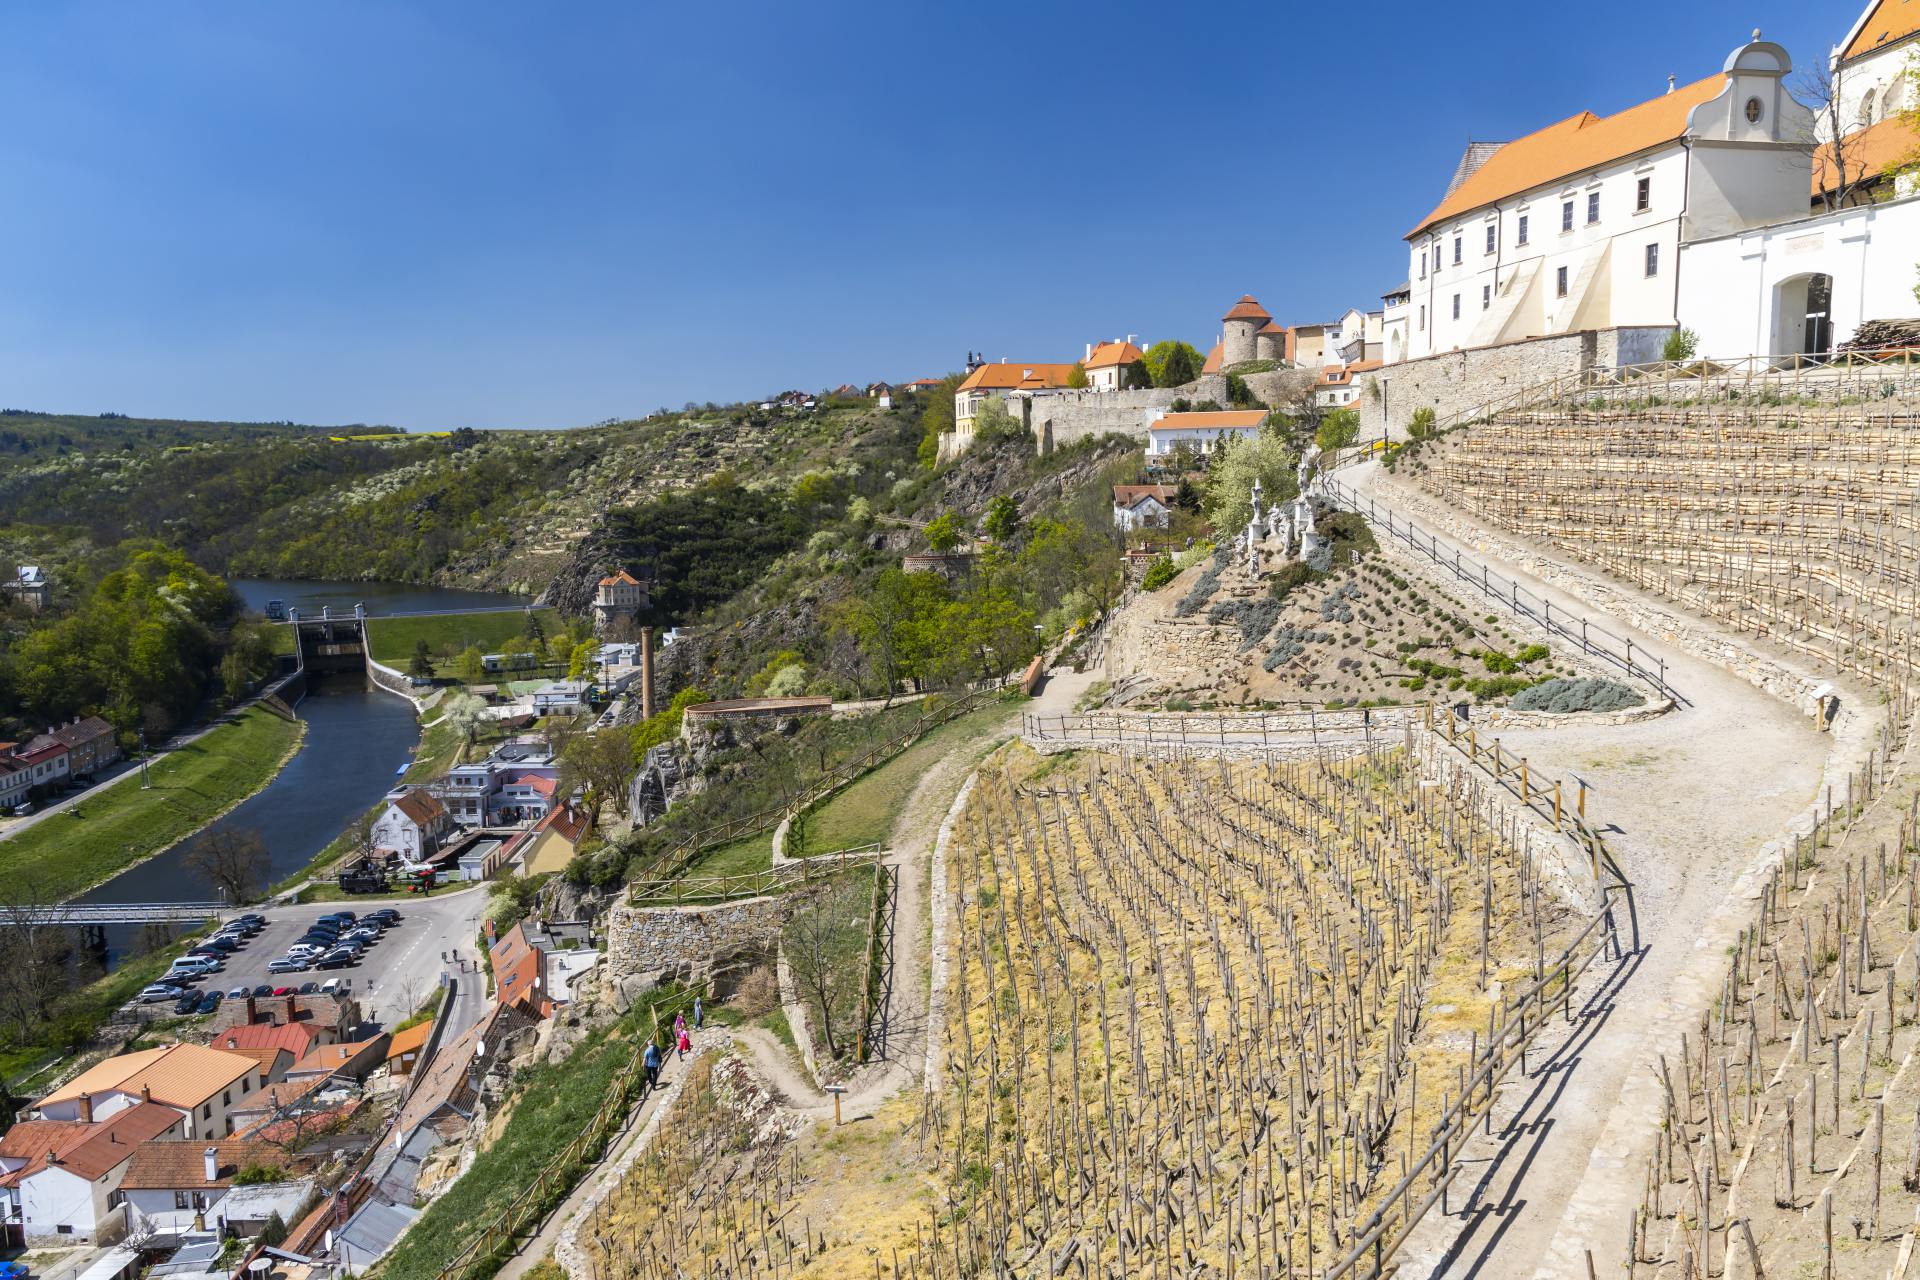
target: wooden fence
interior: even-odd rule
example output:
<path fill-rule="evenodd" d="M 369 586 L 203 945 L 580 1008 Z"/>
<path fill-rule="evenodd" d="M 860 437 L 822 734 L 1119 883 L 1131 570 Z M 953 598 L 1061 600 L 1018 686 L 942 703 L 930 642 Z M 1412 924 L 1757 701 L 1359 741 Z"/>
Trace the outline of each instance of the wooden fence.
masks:
<path fill-rule="evenodd" d="M 632 1056 L 611 1081 L 605 1099 L 581 1132 L 532 1177 L 521 1191 L 438 1274 L 440 1280 L 478 1280 L 493 1275 L 512 1252 L 516 1240 L 539 1222 L 559 1198 L 570 1192 L 589 1163 L 603 1154 L 606 1142 L 621 1125 L 631 1107 L 645 1099 L 644 1056 L 647 1044 L 671 1047 L 661 1021 L 662 1012 L 672 1015 L 690 1007 L 698 992 L 688 992 L 652 1007 L 652 1031 L 635 1044 Z"/>
<path fill-rule="evenodd" d="M 855 867 L 874 864 L 889 852 L 883 844 L 875 843 L 833 853 L 795 860 L 769 870 L 728 876 L 679 876 L 635 881 L 630 887 L 630 900 L 634 905 L 653 906 L 725 902 L 784 892 L 809 881 Z"/>
<path fill-rule="evenodd" d="M 1398 728 L 1423 718 L 1422 705 L 1326 711 L 1309 708 L 1299 711 L 1153 713 L 1149 712 L 1093 712 L 1072 716 L 1023 715 L 1023 733 L 1029 737 L 1084 741 L 1090 745 L 1136 741 L 1153 745 L 1194 746 L 1268 745 L 1272 738 L 1292 739 L 1304 735 L 1317 743 L 1321 734 L 1341 738 Z"/>

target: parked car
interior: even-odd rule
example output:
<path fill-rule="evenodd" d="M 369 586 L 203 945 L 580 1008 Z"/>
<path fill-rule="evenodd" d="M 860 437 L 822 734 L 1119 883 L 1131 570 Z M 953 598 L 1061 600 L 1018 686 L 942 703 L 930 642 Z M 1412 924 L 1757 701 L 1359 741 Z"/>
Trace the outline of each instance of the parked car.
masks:
<path fill-rule="evenodd" d="M 147 1004 L 178 1000 L 185 989 L 181 984 L 163 980 L 150 985 L 142 990 L 138 998 L 140 1003 Z"/>
<path fill-rule="evenodd" d="M 246 986 L 239 986 L 226 991 L 226 998 L 233 999 L 244 999 L 250 992 L 250 988 Z"/>
<path fill-rule="evenodd" d="M 343 944 L 349 942 L 357 941 L 366 944 L 371 944 L 379 941 L 379 930 L 363 927 L 358 928 L 347 934 L 340 940 Z"/>
<path fill-rule="evenodd" d="M 308 981 L 299 987 L 299 993 L 305 995 L 311 995 L 319 992 L 321 988 L 321 983 L 314 981 Z"/>
<path fill-rule="evenodd" d="M 309 967 L 309 958 L 290 955 L 272 960 L 266 967 L 266 972 L 273 974 L 289 973 L 303 971 Z"/>
<path fill-rule="evenodd" d="M 242 938 L 225 932 L 215 934 L 200 944 L 201 948 L 213 949 L 228 953 L 238 950 L 242 943 Z"/>
<path fill-rule="evenodd" d="M 218 971 L 221 966 L 218 959 L 204 956 L 187 955 L 177 959 L 171 964 L 168 977 L 177 975 L 199 977 L 206 976 Z"/>
<path fill-rule="evenodd" d="M 274 988 L 269 984 L 260 984 L 252 989 L 251 995 L 256 998 L 265 998 L 270 997 L 273 993 Z"/>
<path fill-rule="evenodd" d="M 199 1015 L 207 1015 L 215 1012 L 222 1000 L 222 994 L 217 990 L 209 990 L 200 997 L 195 1012 Z"/>
<path fill-rule="evenodd" d="M 368 915 L 367 920 L 381 920 L 389 927 L 400 922 L 403 916 L 394 908 L 383 908 Z"/>
<path fill-rule="evenodd" d="M 283 986 L 274 989 L 272 993 L 275 997 L 282 997 L 297 994 L 297 988 L 290 986 Z"/>
<path fill-rule="evenodd" d="M 321 985 L 321 993 L 338 996 L 345 993 L 350 987 L 350 981 L 339 978 L 329 979 Z"/>
<path fill-rule="evenodd" d="M 314 962 L 313 968 L 323 969 L 340 968 L 352 965 L 357 958 L 356 954 L 346 949 L 336 949 L 327 953 Z"/>
<path fill-rule="evenodd" d="M 200 993 L 192 989 L 188 989 L 180 995 L 173 1008 L 174 1014 L 178 1016 L 189 1016 L 195 1013 L 200 999 Z"/>

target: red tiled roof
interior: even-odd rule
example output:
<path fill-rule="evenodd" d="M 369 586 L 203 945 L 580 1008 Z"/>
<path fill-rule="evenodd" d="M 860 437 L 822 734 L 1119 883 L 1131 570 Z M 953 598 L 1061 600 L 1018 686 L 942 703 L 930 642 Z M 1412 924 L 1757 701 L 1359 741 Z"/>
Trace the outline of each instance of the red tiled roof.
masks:
<path fill-rule="evenodd" d="M 407 792 L 394 801 L 395 806 L 415 825 L 423 828 L 428 826 L 447 812 L 442 803 L 423 788 L 416 788 Z"/>
<path fill-rule="evenodd" d="M 101 717 L 89 716 L 70 725 L 54 730 L 51 736 L 70 748 L 79 747 L 103 737 L 111 737 L 114 732 L 113 727 Z"/>
<path fill-rule="evenodd" d="M 231 1186 L 233 1177 L 249 1166 L 286 1168 L 286 1153 L 269 1143 L 238 1138 L 227 1138 L 219 1141 L 191 1140 L 151 1141 L 136 1149 L 120 1184 L 121 1190 L 184 1190 Z M 216 1151 L 216 1179 L 206 1178 L 205 1153 L 210 1146 Z"/>
<path fill-rule="evenodd" d="M 182 1113 L 168 1106 L 143 1102 L 124 1109 L 105 1120 L 91 1125 L 79 1125 L 78 1131 L 57 1147 L 47 1149 L 16 1173 L 16 1180 L 25 1178 L 55 1163 L 81 1177 L 91 1180 L 102 1176 L 128 1159 L 137 1148 L 183 1123 Z"/>
<path fill-rule="evenodd" d="M 1251 295 L 1244 295 L 1222 319 L 1227 321 L 1243 319 L 1256 319 L 1269 322 L 1272 318 Z"/>
<path fill-rule="evenodd" d="M 260 1023 L 238 1026 L 213 1036 L 213 1047 L 239 1052 L 274 1049 L 287 1051 L 295 1060 L 304 1056 L 320 1038 L 320 1031 L 310 1023 L 297 1021 L 283 1024 Z"/>
<path fill-rule="evenodd" d="M 1115 484 L 1113 488 L 1114 506 L 1119 507 L 1129 507 L 1144 497 L 1153 497 L 1164 503 L 1169 503 L 1177 496 L 1179 489 L 1178 485 L 1156 484 Z"/>
<path fill-rule="evenodd" d="M 600 579 L 598 585 L 604 586 L 615 585 L 628 585 L 637 586 L 641 585 L 638 579 L 632 576 L 625 568 L 621 568 L 617 573 Z"/>
<path fill-rule="evenodd" d="M 987 390 L 1040 389 L 1067 386 L 1075 363 L 1002 363 L 979 365 L 959 386 L 958 391 Z"/>

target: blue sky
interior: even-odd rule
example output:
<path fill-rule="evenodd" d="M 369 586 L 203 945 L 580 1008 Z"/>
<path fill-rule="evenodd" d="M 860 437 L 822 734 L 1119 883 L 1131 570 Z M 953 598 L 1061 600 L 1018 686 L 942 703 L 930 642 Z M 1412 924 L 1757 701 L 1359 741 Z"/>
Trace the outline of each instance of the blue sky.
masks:
<path fill-rule="evenodd" d="M 1209 342 L 1232 299 L 1250 290 L 1284 321 L 1333 318 L 1405 276 L 1401 235 L 1437 200 L 1466 140 L 1510 138 L 1587 107 L 1605 113 L 1713 71 L 1756 25 L 1806 65 L 1843 37 L 1859 11 L 1851 5 L 1688 3 L 1532 6 L 1337 5 L 768 4 L 170 3 L 7 5 L 0 16 L 10 72 L 0 82 L 0 405 L 69 412 L 375 423 L 421 428 L 576 425 L 693 400 L 753 398 L 781 388 L 945 373 L 971 348 L 1015 359 L 1074 359 L 1086 341 L 1128 333 Z"/>

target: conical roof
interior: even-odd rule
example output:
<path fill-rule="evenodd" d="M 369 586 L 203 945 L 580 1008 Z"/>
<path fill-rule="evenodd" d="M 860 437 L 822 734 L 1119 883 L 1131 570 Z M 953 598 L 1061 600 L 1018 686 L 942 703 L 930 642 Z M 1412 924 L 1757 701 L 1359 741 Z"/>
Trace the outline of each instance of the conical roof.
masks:
<path fill-rule="evenodd" d="M 1222 319 L 1226 321 L 1252 319 L 1264 322 L 1273 319 L 1251 295 L 1244 295 Z"/>

